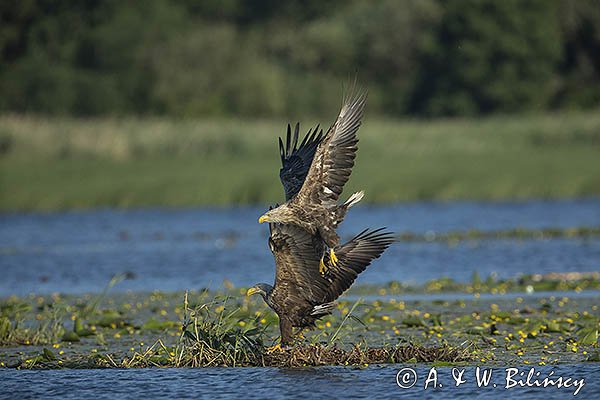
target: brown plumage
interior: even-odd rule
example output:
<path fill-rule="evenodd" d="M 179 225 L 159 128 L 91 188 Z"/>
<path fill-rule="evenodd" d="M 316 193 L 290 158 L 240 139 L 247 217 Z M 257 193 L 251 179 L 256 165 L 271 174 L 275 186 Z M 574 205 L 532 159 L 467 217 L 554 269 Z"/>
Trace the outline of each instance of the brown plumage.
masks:
<path fill-rule="evenodd" d="M 299 123 L 297 123 L 294 129 L 294 133 L 292 138 L 291 131 L 291 127 L 288 123 L 286 142 L 285 147 L 281 138 L 279 138 L 279 148 L 282 166 L 280 170 L 280 179 L 284 188 L 286 201 L 291 200 L 300 190 L 309 171 L 317 148 L 323 139 L 323 130 L 319 130 L 319 125 L 313 130 L 309 130 L 298 148 Z"/>
<path fill-rule="evenodd" d="M 276 268 L 275 282 L 273 286 L 263 283 L 256 285 L 248 291 L 249 295 L 256 293 L 261 294 L 266 303 L 278 314 L 282 344 L 293 344 L 293 327 L 301 328 L 314 327 L 316 320 L 331 313 L 335 306 L 334 301 L 351 286 L 357 276 L 367 268 L 371 261 L 379 257 L 394 240 L 393 234 L 380 229 L 371 231 L 365 230 L 344 244 L 335 248 L 338 260 L 334 266 L 329 259 L 324 260 L 330 268 L 326 276 L 319 274 L 319 263 L 326 244 L 316 235 L 312 235 L 304 229 L 292 224 L 270 224 L 271 234 L 269 240 L 269 244 L 275 258 Z"/>
<path fill-rule="evenodd" d="M 312 234 L 319 234 L 323 239 L 329 248 L 333 248 L 339 244 L 339 237 L 335 230 L 344 218 L 348 209 L 362 199 L 363 192 L 354 193 L 345 203 L 338 204 L 338 200 L 351 173 L 357 149 L 358 138 L 356 134 L 360 126 L 366 99 L 366 92 L 356 91 L 344 97 L 343 105 L 337 119 L 323 138 L 319 138 L 317 148 L 301 188 L 295 194 L 286 187 L 286 202 L 280 206 L 271 210 L 260 217 L 259 222 L 288 223 L 297 225 L 305 229 Z M 317 140 L 309 142 L 313 145 Z M 295 189 L 298 183 L 294 183 Z M 282 145 L 280 140 L 280 150 Z"/>
<path fill-rule="evenodd" d="M 337 263 L 333 262 L 325 251 L 326 243 L 318 232 L 311 232 L 296 224 L 290 223 L 270 223 L 269 246 L 275 258 L 276 268 L 275 282 L 273 286 L 265 283 L 258 284 L 248 290 L 248 296 L 259 292 L 265 301 L 279 316 L 281 337 L 281 344 L 291 344 L 293 340 L 293 328 L 313 327 L 317 319 L 332 312 L 335 300 L 350 287 L 358 275 L 375 259 L 379 257 L 394 240 L 393 234 L 381 228 L 376 230 L 365 230 L 341 246 L 336 244 L 333 248 L 337 256 Z M 293 138 L 289 124 L 285 145 L 280 138 L 279 145 L 282 164 L 280 176 L 286 195 L 286 199 L 292 199 L 305 187 L 304 183 L 308 176 L 325 167 L 314 168 L 315 154 L 327 137 L 322 137 L 322 131 L 309 131 L 298 148 L 298 137 L 299 125 L 295 126 Z M 321 274 L 319 267 L 321 258 L 328 268 L 327 274 Z M 329 201 L 335 203 L 336 198 L 331 197 Z"/>

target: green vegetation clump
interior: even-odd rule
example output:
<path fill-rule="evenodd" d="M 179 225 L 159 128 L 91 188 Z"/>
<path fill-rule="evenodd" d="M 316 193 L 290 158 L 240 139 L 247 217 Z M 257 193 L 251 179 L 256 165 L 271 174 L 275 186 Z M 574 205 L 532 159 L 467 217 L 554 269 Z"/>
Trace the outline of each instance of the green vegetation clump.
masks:
<path fill-rule="evenodd" d="M 315 329 L 298 332 L 295 346 L 281 349 L 273 348 L 278 342 L 278 318 L 260 299 L 245 297 L 245 288 L 211 291 L 132 293 L 68 296 L 61 295 L 0 298 L 0 367 L 21 368 L 137 368 L 150 367 L 269 366 L 292 367 L 331 365 L 361 366 L 385 363 L 432 363 L 436 365 L 475 364 L 480 365 L 534 364 L 538 365 L 598 361 L 600 317 L 598 306 L 598 276 L 594 287 L 588 285 L 585 296 L 577 295 L 591 278 L 573 276 L 573 285 L 558 287 L 542 296 L 531 296 L 525 285 L 514 295 L 501 295 L 502 284 L 486 298 L 476 291 L 489 284 L 474 276 L 471 286 L 456 286 L 451 297 L 432 297 L 429 287 L 401 289 L 393 284 L 381 287 L 359 286 L 339 301 L 334 314 L 319 320 Z M 522 281 L 526 285 L 552 278 L 530 277 Z M 427 299 L 409 299 L 413 293 L 429 293 Z"/>
<path fill-rule="evenodd" d="M 565 229 L 555 228 L 534 229 L 520 228 L 516 228 L 507 230 L 491 231 L 484 231 L 473 229 L 466 231 L 454 231 L 439 233 L 431 231 L 424 234 L 417 234 L 410 232 L 402 232 L 396 236 L 399 241 L 414 242 L 446 242 L 449 244 L 456 244 L 461 241 L 495 240 L 499 239 L 536 240 L 545 240 L 557 238 L 592 238 L 600 235 L 600 227 L 574 227 Z"/>

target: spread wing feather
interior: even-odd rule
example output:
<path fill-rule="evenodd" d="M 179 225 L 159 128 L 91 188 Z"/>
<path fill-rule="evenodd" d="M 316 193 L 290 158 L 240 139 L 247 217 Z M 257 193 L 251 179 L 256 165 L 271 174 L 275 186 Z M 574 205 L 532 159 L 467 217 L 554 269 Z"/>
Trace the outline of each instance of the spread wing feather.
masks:
<path fill-rule="evenodd" d="M 291 131 L 291 127 L 288 123 L 285 146 L 281 137 L 279 140 L 279 148 L 282 166 L 280 170 L 280 179 L 284 187 L 286 201 L 288 201 L 299 192 L 305 180 L 314 157 L 317 148 L 319 144 L 323 139 L 323 129 L 319 130 L 319 125 L 313 130 L 309 130 L 303 139 L 299 147 L 298 146 L 299 123 L 297 123 L 292 137 Z"/>
<path fill-rule="evenodd" d="M 349 94 L 345 96 L 341 110 L 336 120 L 318 146 L 308 174 L 298 194 L 302 202 L 309 203 L 317 203 L 329 207 L 336 204 L 351 173 L 356 154 L 358 140 L 356 134 L 360 126 L 367 95 L 365 91 L 351 90 Z"/>
<path fill-rule="evenodd" d="M 374 259 L 378 258 L 395 240 L 394 235 L 383 228 L 373 230 L 366 229 L 344 244 L 334 250 L 338 258 L 338 262 L 336 266 L 330 265 L 331 270 L 327 273 L 331 280 L 326 296 L 323 300 L 328 303 L 335 300 L 352 285 L 358 275 L 366 269 Z"/>
<path fill-rule="evenodd" d="M 312 235 L 304 229 L 292 224 L 270 224 L 271 234 L 269 242 L 275 258 L 276 266 L 276 275 L 273 296 L 278 297 L 277 301 L 283 309 L 290 310 L 297 307 L 327 303 L 335 300 L 346 290 L 350 287 L 358 275 L 365 270 L 372 260 L 378 258 L 394 240 L 393 234 L 384 231 L 385 228 L 374 230 L 365 230 L 335 250 L 338 260 L 337 266 L 330 265 L 327 255 L 325 261 L 331 268 L 324 278 L 319 271 L 319 262 L 325 248 L 324 241 L 317 235 Z"/>

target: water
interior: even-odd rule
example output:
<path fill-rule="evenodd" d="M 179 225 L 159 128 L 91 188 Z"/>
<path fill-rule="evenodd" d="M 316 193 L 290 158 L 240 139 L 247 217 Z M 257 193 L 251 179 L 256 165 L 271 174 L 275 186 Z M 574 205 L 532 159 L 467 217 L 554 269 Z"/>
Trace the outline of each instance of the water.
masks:
<path fill-rule="evenodd" d="M 57 213 L 4 214 L 0 216 L 0 295 L 59 292 L 68 293 L 99 292 L 116 273 L 128 273 L 130 278 L 112 290 L 172 290 L 219 287 L 225 278 L 241 287 L 260 281 L 272 282 L 274 273 L 274 262 L 266 242 L 268 227 L 256 224 L 263 209 L 256 208 L 179 210 L 157 209 L 129 210 L 103 210 Z M 240 368 L 16 371 L 0 368 L 0 398 L 175 398 L 219 398 L 223 397 L 268 398 L 391 398 L 477 398 L 504 399 L 508 396 L 535 398 L 572 398 L 575 388 L 504 387 L 505 368 L 494 369 L 494 381 L 498 387 L 477 387 L 473 367 L 466 368 L 467 383 L 457 387 L 453 386 L 452 370 L 446 366 L 437 369 L 442 388 L 424 390 L 423 385 L 430 366 L 415 367 L 420 381 L 411 389 L 402 389 L 395 383 L 402 364 L 361 369 L 337 367 L 298 369 Z M 600 270 L 600 239 L 498 240 L 464 241 L 453 247 L 443 243 L 398 243 L 360 277 L 358 283 L 384 283 L 394 280 L 410 283 L 419 283 L 444 276 L 467 282 L 475 270 L 483 277 L 494 272 L 499 277 L 513 277 L 521 273 L 533 273 Z M 342 226 L 341 233 L 346 237 L 368 227 L 387 226 L 394 231 L 443 232 L 473 229 L 486 231 L 521 228 L 600 226 L 600 199 L 571 201 L 495 203 L 421 203 L 374 207 L 356 207 Z M 600 364 L 587 364 L 535 367 L 544 377 L 554 370 L 554 375 L 586 380 L 578 398 L 596 398 L 600 393 Z M 530 366 L 520 366 L 520 371 L 528 371 Z"/>
<path fill-rule="evenodd" d="M 494 368 L 488 386 L 477 387 L 474 367 L 465 368 L 463 379 L 467 381 L 456 388 L 450 367 L 437 367 L 437 384 L 443 387 L 423 389 L 431 367 L 422 366 L 414 368 L 419 380 L 411 389 L 401 389 L 396 382 L 396 374 L 406 366 L 373 366 L 363 369 L 328 367 L 300 369 L 250 368 L 156 369 L 130 370 L 70 370 L 30 371 L 0 370 L 0 398 L 50 398 L 71 399 L 90 398 L 99 399 L 126 398 L 135 399 L 158 398 L 221 398 L 238 397 L 264 399 L 315 398 L 341 399 L 352 398 L 454 399 L 471 398 L 504 399 L 511 395 L 520 398 L 572 398 L 576 388 L 536 387 L 506 387 L 506 368 Z M 540 372 L 539 381 L 546 377 L 553 371 L 552 379 L 559 377 L 584 380 L 584 385 L 576 396 L 580 398 L 597 398 L 600 393 L 599 368 L 597 364 L 535 367 L 534 373 Z M 518 371 L 527 374 L 532 366 L 518 366 Z"/>
<path fill-rule="evenodd" d="M 119 284 L 114 290 L 157 290 L 168 291 L 220 286 L 225 278 L 237 286 L 248 286 L 260 281 L 273 282 L 274 262 L 267 245 L 268 227 L 257 223 L 257 217 L 265 210 L 261 208 L 229 208 L 180 210 L 160 209 L 120 210 L 101 210 L 77 212 L 13 214 L 0 215 L 0 297 L 16 294 L 63 292 L 68 293 L 99 292 L 116 273 L 126 273 L 131 278 Z M 358 283 L 386 283 L 393 280 L 409 283 L 420 283 L 443 276 L 449 276 L 459 281 L 469 281 L 476 270 L 483 278 L 493 273 L 502 278 L 514 277 L 523 273 L 535 273 L 600 270 L 600 241 L 596 238 L 541 240 L 498 240 L 464 241 L 453 247 L 441 242 L 425 243 L 397 243 L 360 277 Z M 367 227 L 387 226 L 396 232 L 409 231 L 417 233 L 459 231 L 474 229 L 486 231 L 519 228 L 536 229 L 548 227 L 600 226 L 600 199 L 490 203 L 457 202 L 453 203 L 417 203 L 386 206 L 355 207 L 339 230 L 345 239 Z"/>

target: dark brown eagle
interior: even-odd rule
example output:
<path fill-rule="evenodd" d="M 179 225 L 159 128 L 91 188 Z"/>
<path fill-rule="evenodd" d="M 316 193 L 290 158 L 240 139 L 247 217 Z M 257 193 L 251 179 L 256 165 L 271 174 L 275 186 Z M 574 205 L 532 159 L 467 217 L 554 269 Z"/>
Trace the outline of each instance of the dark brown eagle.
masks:
<path fill-rule="evenodd" d="M 294 224 L 314 235 L 318 234 L 329 248 L 331 264 L 335 265 L 337 261 L 335 249 L 340 239 L 336 232 L 336 228 L 345 216 L 348 209 L 362 199 L 363 192 L 354 193 L 346 202 L 339 204 L 338 200 L 351 173 L 356 154 L 358 139 L 356 134 L 360 126 L 366 99 L 366 91 L 352 90 L 344 99 L 339 115 L 324 137 L 314 137 L 316 130 L 310 138 L 297 150 L 304 149 L 305 157 L 316 143 L 317 145 L 311 164 L 306 164 L 303 157 L 302 167 L 310 166 L 302 181 L 302 185 L 298 188 L 298 179 L 285 183 L 286 203 L 270 210 L 259 218 L 259 224 L 264 222 Z M 326 264 L 321 261 L 320 266 L 322 274 L 326 271 Z M 297 143 L 297 129 L 294 136 L 294 148 Z M 280 139 L 280 149 L 284 148 Z M 288 127 L 288 140 L 290 131 Z"/>
<path fill-rule="evenodd" d="M 269 245 L 275 259 L 276 268 L 275 282 L 273 286 L 265 283 L 258 284 L 248 290 L 247 295 L 259 293 L 270 307 L 278 314 L 281 337 L 281 344 L 288 345 L 293 343 L 293 328 L 314 327 L 316 319 L 331 313 L 335 305 L 334 301 L 349 288 L 360 273 L 365 270 L 372 260 L 378 258 L 394 240 L 393 234 L 381 228 L 376 230 L 365 230 L 342 245 L 337 245 L 332 248 L 337 256 L 337 262 L 333 263 L 329 254 L 325 251 L 326 243 L 318 232 L 311 232 L 293 223 L 270 223 Z M 297 144 L 299 127 L 297 124 L 292 139 L 289 125 L 285 148 L 280 138 L 280 150 L 282 165 L 280 176 L 288 199 L 294 197 L 301 189 L 309 171 L 316 151 L 323 138 L 322 131 L 318 133 L 318 128 L 306 135 L 299 148 Z M 319 264 L 325 264 L 328 268 L 326 275 L 321 273 Z"/>

